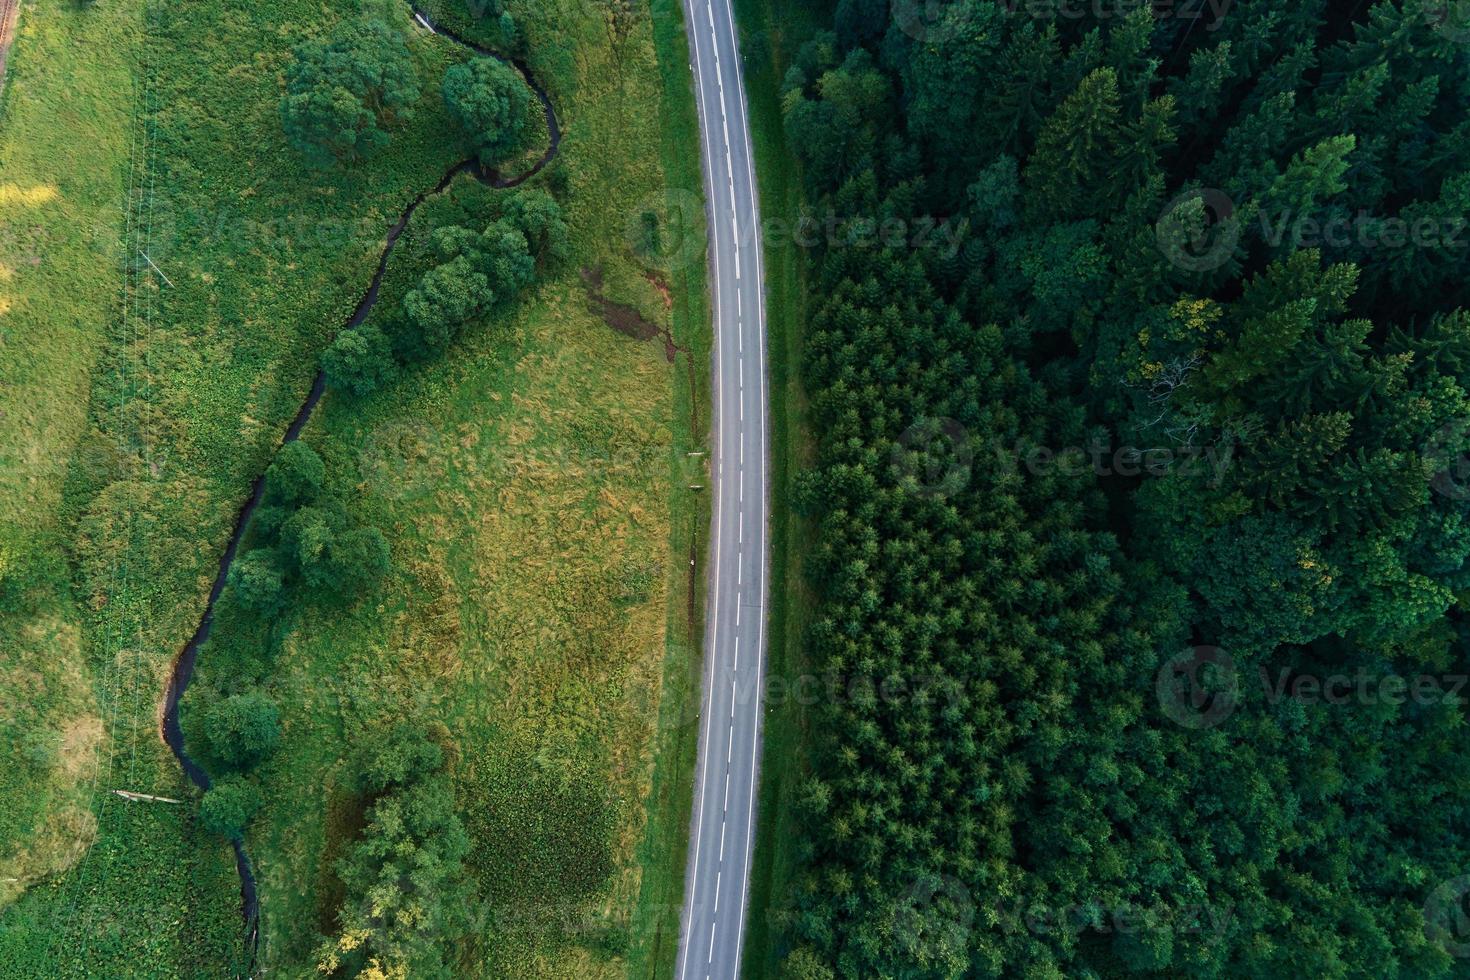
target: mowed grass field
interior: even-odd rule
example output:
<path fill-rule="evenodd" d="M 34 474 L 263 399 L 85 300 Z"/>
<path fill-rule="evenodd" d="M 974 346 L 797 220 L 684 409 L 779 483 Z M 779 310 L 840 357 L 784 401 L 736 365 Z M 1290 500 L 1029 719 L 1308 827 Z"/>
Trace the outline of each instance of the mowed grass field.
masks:
<path fill-rule="evenodd" d="M 551 188 L 561 199 L 571 231 L 573 256 L 509 315 L 475 325 L 443 360 L 411 368 L 397 383 L 365 400 L 330 395 L 303 436 L 326 460 L 332 490 L 348 501 L 355 520 L 383 528 L 393 547 L 394 571 L 377 594 L 348 608 L 297 607 L 269 667 L 261 662 L 259 636 L 221 626 L 202 658 L 196 688 L 185 701 L 185 730 L 208 700 L 258 680 L 283 708 L 283 745 L 261 770 L 268 803 L 246 837 L 261 877 L 262 965 L 289 973 L 307 963 L 341 896 L 333 865 L 363 818 L 351 788 L 353 750 L 396 719 L 412 719 L 449 748 L 458 804 L 474 843 L 467 862 L 476 891 L 469 936 L 455 948 L 456 975 L 495 977 L 646 977 L 668 975 L 675 952 L 695 739 L 702 559 L 690 566 L 709 520 L 704 497 L 688 485 L 702 483 L 707 413 L 708 334 L 702 236 L 672 262 L 635 253 L 637 218 L 671 187 L 699 194 L 693 108 L 678 8 L 565 3 L 510 8 L 529 38 L 527 60 L 556 103 L 564 134 L 560 156 L 531 186 Z M 433 227 L 460 222 L 504 194 L 463 178 L 419 210 L 394 254 L 374 317 L 386 315 L 431 262 L 427 239 Z M 613 330 L 593 293 L 657 331 L 643 340 Z M 425 5 L 437 21 L 475 38 L 480 26 L 453 3 Z"/>

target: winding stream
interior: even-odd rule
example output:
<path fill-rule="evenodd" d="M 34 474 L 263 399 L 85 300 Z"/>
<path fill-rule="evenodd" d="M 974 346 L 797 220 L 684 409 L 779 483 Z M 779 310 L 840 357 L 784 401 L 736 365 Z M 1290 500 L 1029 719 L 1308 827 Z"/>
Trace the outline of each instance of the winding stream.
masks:
<path fill-rule="evenodd" d="M 543 106 L 549 139 L 546 151 L 527 171 L 508 178 L 483 168 L 474 157 L 453 165 L 432 188 L 417 195 L 387 232 L 377 265 L 367 288 L 342 330 L 351 330 L 361 325 L 377 302 L 379 290 L 392 251 L 416 210 L 425 200 L 444 191 L 457 176 L 466 172 L 493 188 L 512 188 L 534 176 L 554 158 L 562 136 L 555 110 L 545 89 L 535 80 L 528 66 L 519 59 L 505 57 L 438 25 L 410 1 L 409 5 L 416 20 L 429 30 L 479 54 L 514 66 Z M 210 635 L 215 605 L 223 591 L 246 528 L 264 493 L 264 472 L 255 479 L 248 499 L 239 511 L 198 626 L 178 656 L 169 675 L 165 696 L 161 734 L 189 780 L 202 790 L 208 790 L 211 783 L 208 773 L 186 753 L 179 721 L 179 702 L 191 682 L 200 647 Z M 251 862 L 241 839 L 232 842 L 240 878 L 247 960 L 253 965 L 258 936 L 258 904 L 256 883 Z M 287 429 L 282 444 L 297 439 L 325 393 L 325 375 L 319 369 L 308 394 Z"/>

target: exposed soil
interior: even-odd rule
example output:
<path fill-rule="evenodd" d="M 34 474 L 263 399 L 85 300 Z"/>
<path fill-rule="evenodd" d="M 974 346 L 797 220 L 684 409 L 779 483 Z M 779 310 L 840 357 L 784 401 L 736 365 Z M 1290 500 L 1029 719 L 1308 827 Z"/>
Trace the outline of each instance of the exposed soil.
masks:
<path fill-rule="evenodd" d="M 670 363 L 674 363 L 678 352 L 683 350 L 673 340 L 670 328 L 661 326 L 645 317 L 636 307 L 611 300 L 602 293 L 603 273 L 600 267 L 584 267 L 581 271 L 581 277 L 587 292 L 590 306 L 612 330 L 645 342 L 659 336 L 663 339 L 666 359 Z M 672 296 L 666 283 L 656 273 L 644 271 L 645 277 L 658 288 L 667 308 L 672 309 Z"/>
<path fill-rule="evenodd" d="M 666 310 L 673 311 L 673 298 L 671 289 L 667 281 L 660 272 L 653 270 L 644 270 L 644 276 L 655 288 L 659 293 L 663 301 Z"/>
<path fill-rule="evenodd" d="M 611 300 L 601 293 L 603 282 L 603 273 L 600 267 L 584 267 L 581 271 L 581 277 L 588 294 L 589 303 L 593 311 L 600 315 L 606 324 L 616 331 L 641 341 L 647 341 L 658 335 L 660 328 L 634 307 Z"/>

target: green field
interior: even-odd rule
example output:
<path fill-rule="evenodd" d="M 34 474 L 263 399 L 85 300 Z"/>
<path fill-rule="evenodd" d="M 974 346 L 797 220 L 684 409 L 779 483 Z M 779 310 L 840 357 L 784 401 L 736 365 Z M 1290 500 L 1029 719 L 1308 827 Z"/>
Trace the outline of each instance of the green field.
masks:
<path fill-rule="evenodd" d="M 464 973 L 492 975 L 649 975 L 673 957 L 694 736 L 682 706 L 698 694 L 691 556 L 708 520 L 688 452 L 703 447 L 708 346 L 701 260 L 663 270 L 633 254 L 632 223 L 665 184 L 699 193 L 687 64 L 677 12 L 566 4 L 513 10 L 525 34 L 526 58 L 556 104 L 565 134 L 559 157 L 536 181 L 559 196 L 572 232 L 572 257 L 507 319 L 474 327 L 448 355 L 362 402 L 329 396 L 306 433 L 355 516 L 387 531 L 395 569 L 379 593 L 355 606 L 293 607 L 274 658 L 262 660 L 256 638 L 222 618 L 182 711 L 186 729 L 213 694 L 259 680 L 282 704 L 284 744 L 261 773 L 269 802 L 247 836 L 261 886 L 261 964 L 292 974 L 308 967 L 318 935 L 332 933 L 333 861 L 360 807 L 341 790 L 342 762 L 378 721 L 410 715 L 451 751 L 458 807 L 475 840 L 468 864 L 482 903 L 474 932 L 453 951 Z M 4 723 L 17 739 L 44 726 L 79 765 L 38 764 L 7 780 L 0 850 L 20 872 L 0 921 L 0 975 L 223 975 L 239 960 L 238 892 L 229 847 L 197 826 L 192 805 L 123 803 L 111 788 L 193 799 L 156 728 L 166 672 L 197 619 L 236 512 L 315 374 L 317 358 L 365 287 L 392 218 L 462 156 L 438 96 L 437 77 L 463 50 L 410 25 L 403 5 L 372 6 L 407 35 L 425 85 L 418 111 L 381 156 L 348 169 L 308 171 L 284 142 L 275 108 L 289 49 L 357 8 L 285 3 L 247 13 L 213 4 L 181 11 L 120 1 L 27 10 L 0 117 L 1 195 L 38 216 L 1 239 L 0 338 L 22 332 L 31 358 L 0 391 L 31 413 L 0 416 L 5 451 L 35 462 L 0 501 L 5 556 L 50 550 L 54 560 L 19 569 L 39 582 L 25 635 L 39 652 L 7 676 Z M 391 262 L 382 303 L 395 302 L 424 268 L 424 235 L 440 218 L 488 191 L 466 178 L 421 209 Z M 65 131 L 98 133 L 76 154 L 44 114 L 70 75 L 69 104 L 87 113 Z M 648 342 L 615 332 L 603 317 L 638 316 L 661 334 Z M 107 46 L 108 59 L 78 58 L 91 31 L 137 42 Z M 65 184 L 54 161 L 66 154 L 90 183 Z M 19 260 L 43 243 L 47 260 L 32 270 Z M 56 599 L 51 581 L 71 584 L 75 606 Z M 30 683 L 47 693 L 11 703 Z M 450 3 L 432 13 L 456 24 Z"/>
<path fill-rule="evenodd" d="M 97 827 L 89 798 L 99 776 L 104 733 L 99 703 L 81 647 L 81 612 L 64 591 L 66 532 L 61 513 L 68 461 L 86 426 L 89 379 L 114 319 L 124 263 L 122 190 L 136 169 L 133 63 L 140 34 L 135 10 L 120 5 L 85 16 L 70 4 L 27 6 L 20 39 L 10 57 L 0 114 L 0 567 L 0 731 L 16 762 L 0 773 L 0 903 L 8 901 L 33 880 L 69 866 L 89 844 Z"/>

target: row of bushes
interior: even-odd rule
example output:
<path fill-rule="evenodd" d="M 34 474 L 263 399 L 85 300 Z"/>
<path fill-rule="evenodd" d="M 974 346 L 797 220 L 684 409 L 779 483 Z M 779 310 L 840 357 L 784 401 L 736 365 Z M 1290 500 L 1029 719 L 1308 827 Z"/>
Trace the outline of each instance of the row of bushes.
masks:
<path fill-rule="evenodd" d="M 539 190 L 519 192 L 506 200 L 497 215 L 481 229 L 455 225 L 436 228 L 431 238 L 434 263 L 391 313 L 372 323 L 341 333 L 322 358 L 328 383 L 334 390 L 361 397 L 389 384 L 402 366 L 442 355 L 468 323 L 494 312 L 503 312 L 536 278 L 538 270 L 565 257 L 568 249 L 568 231 L 559 206 L 549 194 Z"/>
<path fill-rule="evenodd" d="M 354 598 L 374 586 L 389 569 L 390 557 L 387 541 L 378 528 L 353 525 L 342 500 L 321 490 L 326 468 L 320 457 L 307 445 L 296 440 L 283 446 L 267 471 L 266 496 L 252 523 L 251 536 L 255 545 L 237 560 L 229 578 L 240 604 L 266 617 L 280 611 L 290 591 L 300 585 L 320 596 Z"/>
<path fill-rule="evenodd" d="M 200 804 L 200 820 L 207 829 L 229 839 L 238 839 L 263 802 L 258 785 L 248 774 L 275 750 L 280 736 L 279 708 L 270 697 L 258 689 L 251 689 L 213 702 L 204 710 L 202 725 L 210 754 L 224 774 L 212 781 Z"/>
<path fill-rule="evenodd" d="M 284 610 L 294 594 L 330 601 L 356 598 L 371 589 L 391 567 L 387 540 L 377 528 L 352 524 L 343 501 L 324 491 L 325 464 L 316 452 L 299 440 L 285 444 L 267 470 L 264 497 L 247 532 L 252 546 L 236 559 L 229 576 L 230 613 L 270 622 Z M 210 702 L 206 693 L 197 732 L 203 736 L 202 759 L 208 770 L 218 775 L 200 803 L 200 820 L 208 829 L 230 839 L 238 839 L 263 802 L 252 772 L 274 751 L 280 735 L 280 715 L 276 703 L 259 688 L 250 688 Z"/>

